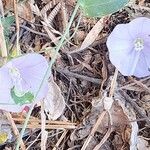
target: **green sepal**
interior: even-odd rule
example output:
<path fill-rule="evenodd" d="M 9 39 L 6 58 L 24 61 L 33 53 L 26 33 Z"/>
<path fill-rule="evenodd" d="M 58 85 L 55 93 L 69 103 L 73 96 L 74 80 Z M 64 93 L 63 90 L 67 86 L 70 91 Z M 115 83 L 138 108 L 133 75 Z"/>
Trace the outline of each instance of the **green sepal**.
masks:
<path fill-rule="evenodd" d="M 27 104 L 28 104 L 32 103 L 34 99 L 34 95 L 30 92 L 26 92 L 23 96 L 18 96 L 16 95 L 14 87 L 11 89 L 11 96 L 15 103 L 16 104 L 22 105 Z"/>

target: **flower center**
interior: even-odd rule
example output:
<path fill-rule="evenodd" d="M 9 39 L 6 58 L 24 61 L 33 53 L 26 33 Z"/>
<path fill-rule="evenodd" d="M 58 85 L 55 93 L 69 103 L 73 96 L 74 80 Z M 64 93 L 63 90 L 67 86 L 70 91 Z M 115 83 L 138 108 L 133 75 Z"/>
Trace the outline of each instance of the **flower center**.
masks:
<path fill-rule="evenodd" d="M 7 68 L 8 66 L 9 74 L 11 77 L 14 87 L 15 94 L 19 97 L 23 96 L 25 93 L 23 90 L 22 86 L 22 82 L 21 84 L 22 80 L 21 75 L 19 69 L 14 66 L 13 65 L 12 63 L 8 63 Z"/>
<path fill-rule="evenodd" d="M 140 51 L 144 49 L 144 40 L 141 38 L 137 38 L 134 43 L 134 47 L 136 51 Z"/>

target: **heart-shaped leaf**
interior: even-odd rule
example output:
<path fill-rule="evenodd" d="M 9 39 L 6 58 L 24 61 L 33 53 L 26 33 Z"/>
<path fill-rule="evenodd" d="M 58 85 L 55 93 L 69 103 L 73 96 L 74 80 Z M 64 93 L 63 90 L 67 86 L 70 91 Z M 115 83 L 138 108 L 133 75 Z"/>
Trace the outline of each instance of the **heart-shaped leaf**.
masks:
<path fill-rule="evenodd" d="M 123 7 L 127 4 L 129 0 L 79 0 L 79 4 L 81 7 L 81 8 L 86 16 L 91 17 L 100 17 L 113 13 L 117 11 Z"/>

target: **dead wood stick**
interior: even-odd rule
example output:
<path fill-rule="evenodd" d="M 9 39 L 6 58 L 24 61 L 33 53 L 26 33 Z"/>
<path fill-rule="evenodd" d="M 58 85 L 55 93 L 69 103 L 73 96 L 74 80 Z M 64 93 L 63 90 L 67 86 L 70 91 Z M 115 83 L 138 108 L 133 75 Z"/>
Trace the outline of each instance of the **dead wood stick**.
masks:
<path fill-rule="evenodd" d="M 24 25 L 20 25 L 20 27 L 28 31 L 38 35 L 43 36 L 47 38 L 49 38 L 49 36 L 47 34 L 40 32 L 34 30 Z"/>
<path fill-rule="evenodd" d="M 74 73 L 65 68 L 66 69 L 62 69 L 58 68 L 55 70 L 63 74 L 67 75 L 71 77 L 77 78 L 91 82 L 96 84 L 100 84 L 101 80 L 101 79 L 90 77 L 83 75 L 77 74 L 79 73 Z"/>

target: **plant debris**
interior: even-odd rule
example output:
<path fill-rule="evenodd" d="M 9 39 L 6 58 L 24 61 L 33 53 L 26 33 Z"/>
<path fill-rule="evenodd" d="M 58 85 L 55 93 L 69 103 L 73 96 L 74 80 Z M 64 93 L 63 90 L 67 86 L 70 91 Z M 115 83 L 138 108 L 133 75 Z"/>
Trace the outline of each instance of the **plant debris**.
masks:
<path fill-rule="evenodd" d="M 49 91 L 46 97 L 41 99 L 34 106 L 26 128 L 22 138 L 20 148 L 24 150 L 40 149 L 45 150 L 55 150 L 59 149 L 66 150 L 127 150 L 150 150 L 150 108 L 150 77 L 138 78 L 134 76 L 130 77 L 124 76 L 116 70 L 109 60 L 109 52 L 106 43 L 108 37 L 115 27 L 119 24 L 124 24 L 129 22 L 138 17 L 143 17 L 150 18 L 150 2 L 147 0 L 131 0 L 128 5 L 116 12 L 100 18 L 90 18 L 85 16 L 79 8 L 67 33 L 58 53 L 56 54 L 57 47 L 65 32 L 77 2 L 76 0 L 59 1 L 57 0 L 21 0 L 14 5 L 15 0 L 2 0 L 2 5 L 0 1 L 0 14 L 3 28 L 0 27 L 0 34 L 4 33 L 0 41 L 0 48 L 7 50 L 9 59 L 15 59 L 19 49 L 21 54 L 36 53 L 44 56 L 49 63 L 54 59 L 56 60 L 51 69 L 52 76 L 48 80 Z M 26 107 L 19 113 L 12 113 L 0 110 L 0 149 L 8 150 L 15 149 L 18 138 L 28 115 L 30 111 L 30 107 Z M 3 66 L 5 61 L 5 57 L 0 57 L 0 65 Z M 37 73 L 44 69 L 39 67 Z M 4 47 L 4 36 L 6 48 Z M 15 11 L 13 6 L 17 6 Z M 16 34 L 19 30 L 19 36 Z"/>

